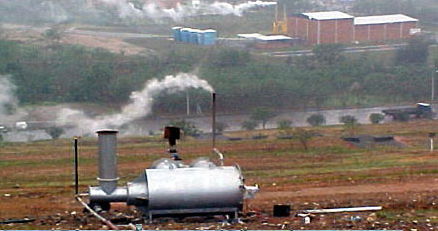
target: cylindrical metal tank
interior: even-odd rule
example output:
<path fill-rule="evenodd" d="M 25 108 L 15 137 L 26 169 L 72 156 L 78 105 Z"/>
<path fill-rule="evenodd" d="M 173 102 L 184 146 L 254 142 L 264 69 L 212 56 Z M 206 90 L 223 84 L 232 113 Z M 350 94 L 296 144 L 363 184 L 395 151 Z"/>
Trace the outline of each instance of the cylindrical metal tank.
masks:
<path fill-rule="evenodd" d="M 216 30 L 209 29 L 204 31 L 204 45 L 214 45 L 216 42 L 217 38 L 217 34 Z"/>
<path fill-rule="evenodd" d="M 98 153 L 99 165 L 99 173 L 98 177 L 99 185 L 102 189 L 102 190 L 108 194 L 112 193 L 116 189 L 118 180 L 117 171 L 116 151 L 117 149 L 117 135 L 118 131 L 114 130 L 103 130 L 97 131 L 98 137 L 98 145 L 99 149 Z"/>
<path fill-rule="evenodd" d="M 235 167 L 229 167 L 201 168 L 181 168 L 169 170 L 170 169 L 145 169 L 147 179 L 148 197 L 148 210 L 181 209 L 222 208 L 237 208 L 243 201 L 244 188 L 243 179 L 239 170 Z"/>
<path fill-rule="evenodd" d="M 174 41 L 181 41 L 181 31 L 182 27 L 172 27 L 173 37 L 174 37 Z"/>

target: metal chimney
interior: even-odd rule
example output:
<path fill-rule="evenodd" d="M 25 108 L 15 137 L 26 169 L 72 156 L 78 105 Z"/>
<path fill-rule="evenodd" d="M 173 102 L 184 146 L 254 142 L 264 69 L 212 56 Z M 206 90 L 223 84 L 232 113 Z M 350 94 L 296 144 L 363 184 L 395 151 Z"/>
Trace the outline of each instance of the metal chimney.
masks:
<path fill-rule="evenodd" d="M 99 159 L 99 175 L 97 179 L 99 181 L 99 185 L 105 193 L 110 194 L 116 189 L 119 178 L 117 176 L 116 149 L 117 151 L 117 136 L 118 130 L 101 130 L 97 132 L 98 136 L 98 140 L 99 152 L 98 151 Z"/>

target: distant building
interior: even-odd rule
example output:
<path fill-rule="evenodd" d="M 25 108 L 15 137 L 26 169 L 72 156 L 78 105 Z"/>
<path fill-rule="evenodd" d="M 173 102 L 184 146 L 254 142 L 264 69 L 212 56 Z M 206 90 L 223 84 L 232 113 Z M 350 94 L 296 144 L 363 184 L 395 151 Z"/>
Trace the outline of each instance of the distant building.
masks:
<path fill-rule="evenodd" d="M 399 14 L 392 15 L 371 16 L 361 17 L 356 17 L 354 20 L 354 41 L 364 42 L 365 41 L 380 41 L 402 39 L 409 38 L 415 33 L 417 25 L 418 20 L 405 15 Z"/>
<path fill-rule="evenodd" d="M 252 46 L 256 48 L 263 49 L 268 49 L 283 48 L 292 46 L 295 40 L 290 37 L 282 35 L 263 35 L 256 33 L 253 34 L 238 34 L 238 37 L 246 40 L 252 43 Z"/>
<path fill-rule="evenodd" d="M 328 12 L 320 12 L 304 13 L 292 16 L 288 18 L 289 35 L 293 37 L 297 37 L 312 45 L 315 44 L 342 43 L 348 43 L 353 41 L 352 36 L 353 38 L 352 29 L 353 31 L 354 16 L 338 11 L 330 11 Z"/>
<path fill-rule="evenodd" d="M 402 14 L 374 16 L 357 17 L 338 11 L 329 11 L 325 12 L 315 12 L 292 15 L 288 16 L 288 35 L 300 39 L 310 45 L 321 44 L 379 41 L 410 38 L 416 32 L 418 32 L 417 26 L 418 20 Z"/>

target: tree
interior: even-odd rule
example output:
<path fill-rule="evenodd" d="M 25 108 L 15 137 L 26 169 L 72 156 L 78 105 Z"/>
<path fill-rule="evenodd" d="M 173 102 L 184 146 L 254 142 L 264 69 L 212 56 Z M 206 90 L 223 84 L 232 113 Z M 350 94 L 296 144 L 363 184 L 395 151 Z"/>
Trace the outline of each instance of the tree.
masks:
<path fill-rule="evenodd" d="M 291 122 L 293 121 L 287 120 L 280 120 L 282 121 L 278 121 L 277 126 L 277 128 L 281 130 L 290 129 L 293 123 Z"/>
<path fill-rule="evenodd" d="M 357 124 L 357 120 L 354 116 L 350 115 L 347 115 L 340 117 L 339 121 L 344 124 Z"/>
<path fill-rule="evenodd" d="M 427 61 L 429 53 L 429 48 L 430 42 L 428 42 L 425 38 L 420 36 L 415 36 L 417 37 L 414 37 L 409 41 L 407 46 L 397 51 L 396 56 L 396 63 L 400 65 L 401 64 L 425 64 Z"/>
<path fill-rule="evenodd" d="M 251 120 L 256 121 L 254 122 L 262 123 L 262 126 L 264 130 L 267 122 L 271 119 L 277 115 L 269 108 L 265 107 L 259 107 L 254 110 L 251 115 Z"/>
<path fill-rule="evenodd" d="M 307 123 L 308 123 L 312 126 L 320 126 L 326 123 L 326 120 L 324 115 L 320 114 L 314 114 L 310 116 L 306 119 Z"/>
<path fill-rule="evenodd" d="M 249 131 L 252 130 L 254 130 L 257 126 L 257 122 L 250 120 L 248 121 L 243 121 L 241 125 L 242 128 Z"/>
<path fill-rule="evenodd" d="M 372 113 L 369 118 L 371 123 L 374 124 L 378 124 L 384 119 L 384 115 L 379 113 Z"/>
<path fill-rule="evenodd" d="M 51 128 L 47 128 L 46 131 L 52 138 L 53 139 L 58 139 L 64 132 L 64 130 L 62 128 L 58 127 L 49 127 Z"/>

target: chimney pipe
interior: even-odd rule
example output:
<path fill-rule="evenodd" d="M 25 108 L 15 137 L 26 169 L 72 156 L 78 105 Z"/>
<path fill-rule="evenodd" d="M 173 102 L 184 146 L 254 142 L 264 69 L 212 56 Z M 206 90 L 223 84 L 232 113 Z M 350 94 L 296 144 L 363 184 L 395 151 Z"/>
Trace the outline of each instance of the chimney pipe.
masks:
<path fill-rule="evenodd" d="M 215 149 L 216 135 L 216 93 L 213 92 L 212 95 L 212 143 L 213 149 Z"/>
<path fill-rule="evenodd" d="M 99 152 L 98 150 L 99 158 L 99 175 L 98 177 L 99 185 L 105 193 L 110 194 L 115 190 L 117 186 L 117 182 L 119 179 L 117 176 L 117 163 L 116 159 L 117 141 L 117 136 L 118 130 L 101 130 L 97 131 L 98 137 L 98 142 Z"/>

